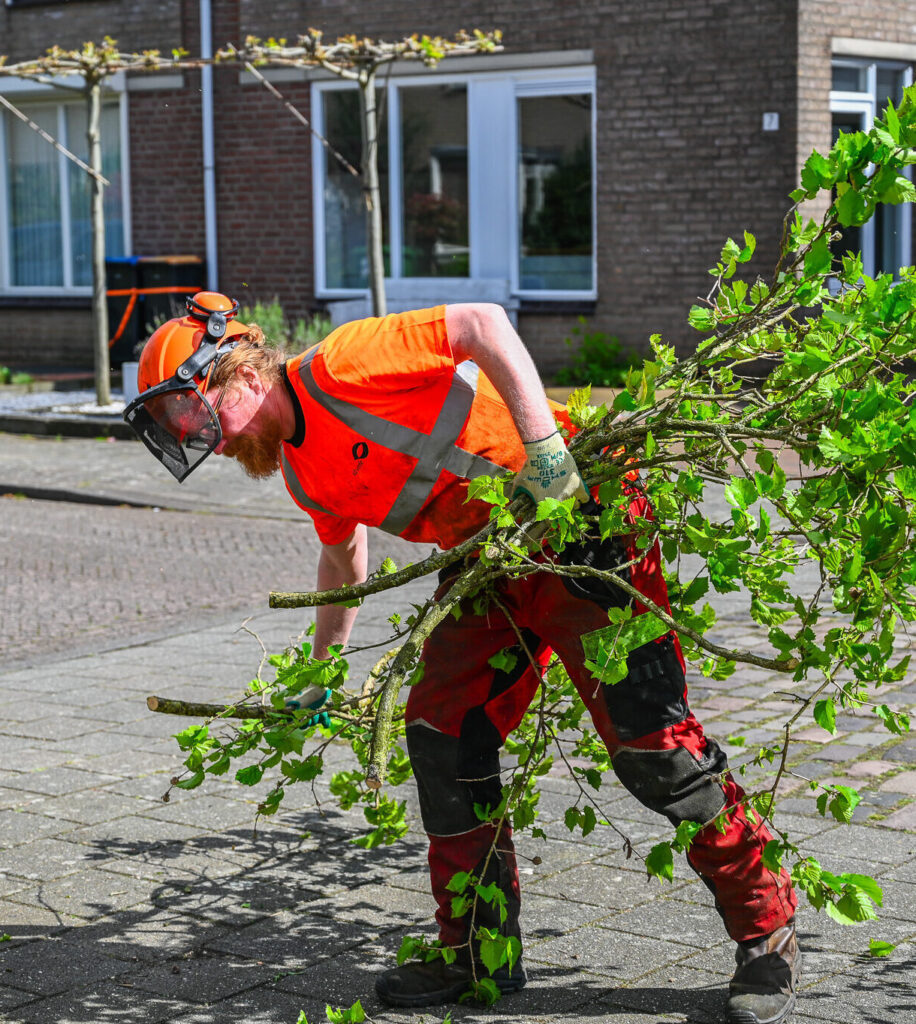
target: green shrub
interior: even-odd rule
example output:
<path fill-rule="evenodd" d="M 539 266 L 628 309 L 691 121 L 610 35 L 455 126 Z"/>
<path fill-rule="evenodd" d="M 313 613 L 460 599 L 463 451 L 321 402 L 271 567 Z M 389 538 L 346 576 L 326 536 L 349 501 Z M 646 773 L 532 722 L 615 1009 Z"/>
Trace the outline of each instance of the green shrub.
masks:
<path fill-rule="evenodd" d="M 268 303 L 257 301 L 249 306 L 241 306 L 238 315 L 239 321 L 254 323 L 261 327 L 264 332 L 267 344 L 276 347 L 285 347 L 295 351 L 304 349 L 322 340 L 333 329 L 329 318 L 317 314 L 308 319 L 298 318 L 294 321 L 287 318 L 277 298 L 275 297 Z"/>
<path fill-rule="evenodd" d="M 0 385 L 24 385 L 33 383 L 35 379 L 33 376 L 25 372 L 15 372 L 5 366 L 0 366 Z"/>
<path fill-rule="evenodd" d="M 565 339 L 564 343 L 575 350 L 569 365 L 560 369 L 555 375 L 556 383 L 566 386 L 583 386 L 587 384 L 603 387 L 620 387 L 625 383 L 627 374 L 632 366 L 642 366 L 642 359 L 634 351 L 624 348 L 618 338 L 601 331 L 587 331 L 585 318 L 579 317 L 579 325 L 573 329 L 572 336 Z"/>

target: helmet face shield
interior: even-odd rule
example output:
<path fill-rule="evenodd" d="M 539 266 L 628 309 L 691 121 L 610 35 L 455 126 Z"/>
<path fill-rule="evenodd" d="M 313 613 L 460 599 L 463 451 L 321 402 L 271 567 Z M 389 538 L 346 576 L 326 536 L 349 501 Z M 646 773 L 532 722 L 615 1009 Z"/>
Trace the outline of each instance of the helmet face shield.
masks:
<path fill-rule="evenodd" d="M 213 408 L 196 385 L 179 384 L 173 381 L 168 381 L 141 394 L 125 408 L 124 418 L 155 457 L 181 482 L 217 447 L 223 437 L 219 420 Z"/>

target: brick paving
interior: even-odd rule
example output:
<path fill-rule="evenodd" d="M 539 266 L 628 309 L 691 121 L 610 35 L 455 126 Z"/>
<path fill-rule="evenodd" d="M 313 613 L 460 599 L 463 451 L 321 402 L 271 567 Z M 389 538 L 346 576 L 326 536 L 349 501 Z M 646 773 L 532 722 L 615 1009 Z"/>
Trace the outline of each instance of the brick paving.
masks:
<path fill-rule="evenodd" d="M 54 490 L 75 500 L 0 499 L 0 750 L 0 1021 L 72 1024 L 103 1021 L 220 1024 L 230 1021 L 294 1024 L 301 1009 L 312 1023 L 323 1021 L 325 1004 L 347 1005 L 359 997 L 373 1021 L 433 1024 L 446 1013 L 386 1011 L 373 997 L 373 973 L 390 963 L 404 934 L 430 933 L 432 903 L 426 886 L 424 845 L 411 795 L 412 831 L 401 845 L 368 852 L 352 846 L 360 815 L 316 804 L 306 786 L 290 788 L 282 814 L 251 832 L 257 794 L 219 779 L 162 804 L 160 796 L 178 765 L 174 720 L 147 712 L 148 693 L 217 701 L 237 694 L 258 669 L 262 651 L 252 632 L 274 649 L 304 628 L 303 613 L 266 610 L 267 589 L 308 584 L 313 574 L 315 539 L 275 483 L 252 484 L 228 464 L 209 459 L 192 489 L 178 488 L 134 443 L 0 436 L 0 485 L 15 494 Z M 706 891 L 679 860 L 674 884 L 647 883 L 638 858 L 626 858 L 620 838 L 608 828 L 572 840 L 561 820 L 576 791 L 564 768 L 543 780 L 540 817 L 549 839 L 520 843 L 529 987 L 494 1008 L 452 1007 L 452 1021 L 603 1021 L 637 1024 L 720 1021 L 733 953 Z M 806 957 L 804 985 L 795 1019 L 826 1022 L 916 1020 L 912 967 L 916 929 L 916 743 L 884 731 L 873 714 L 843 714 L 832 738 L 807 721 L 793 744 L 777 821 L 830 870 L 873 873 L 885 892 L 881 921 L 847 929 L 805 907 L 798 918 Z M 762 744 L 776 739 L 793 704 L 785 678 L 747 668 L 724 682 L 691 678 L 694 709 L 739 767 Z M 609 779 L 599 793 L 607 814 L 643 855 L 668 828 Z M 804 779 L 849 780 L 863 797 L 850 827 L 818 816 Z M 766 634 L 725 602 L 715 638 L 763 646 Z M 383 642 L 391 597 L 367 602 L 358 625 L 360 642 Z M 916 688 L 908 681 L 882 697 L 896 707 L 913 708 Z M 900 944 L 886 961 L 862 957 L 872 937 Z M 423 599 L 429 585 L 421 582 L 398 598 L 403 607 Z M 357 677 L 375 658 L 368 650 L 354 660 Z M 396 555 L 403 560 L 423 554 L 405 546 Z M 748 767 L 746 782 L 761 782 L 758 770 Z"/>

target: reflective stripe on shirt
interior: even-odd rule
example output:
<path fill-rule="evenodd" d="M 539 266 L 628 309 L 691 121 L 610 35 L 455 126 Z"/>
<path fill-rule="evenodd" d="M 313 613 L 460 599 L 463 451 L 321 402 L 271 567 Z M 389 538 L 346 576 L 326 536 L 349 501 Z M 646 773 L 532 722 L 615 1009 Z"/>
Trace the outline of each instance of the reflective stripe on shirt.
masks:
<path fill-rule="evenodd" d="M 506 468 L 459 447 L 457 441 L 469 416 L 476 392 L 479 369 L 472 361 L 464 361 L 457 366 L 448 392 L 431 433 L 426 433 L 380 417 L 323 391 L 315 379 L 310 364 L 317 352 L 317 347 L 301 359 L 298 370 L 304 389 L 315 402 L 355 433 L 388 449 L 414 458 L 417 462 L 379 527 L 386 532 L 399 535 L 411 524 L 429 497 L 442 471 L 446 470 L 459 478 L 472 479 L 485 475 L 502 475 Z M 284 455 L 282 459 L 284 474 L 291 491 L 302 506 L 323 512 L 328 511 L 305 492 Z"/>

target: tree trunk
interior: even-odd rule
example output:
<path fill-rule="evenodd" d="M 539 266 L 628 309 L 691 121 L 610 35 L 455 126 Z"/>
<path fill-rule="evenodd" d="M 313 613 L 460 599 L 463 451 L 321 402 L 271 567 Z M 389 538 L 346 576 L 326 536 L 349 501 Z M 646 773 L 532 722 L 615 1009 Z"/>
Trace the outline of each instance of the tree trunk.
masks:
<path fill-rule="evenodd" d="M 98 177 L 90 175 L 92 243 L 92 327 L 96 399 L 98 406 L 109 405 L 111 400 L 106 287 L 105 256 L 104 187 Z M 100 131 L 101 109 L 101 86 L 99 82 L 89 84 L 88 97 L 88 127 L 89 165 L 98 175 L 102 175 L 102 157 Z"/>
<path fill-rule="evenodd" d="M 384 316 L 387 312 L 384 278 L 383 232 L 378 167 L 378 122 L 376 102 L 375 71 L 371 70 L 360 75 L 359 83 L 362 150 L 362 180 L 366 206 L 368 265 L 369 285 L 374 316 Z"/>

